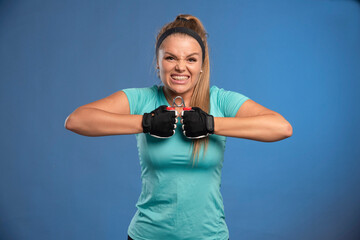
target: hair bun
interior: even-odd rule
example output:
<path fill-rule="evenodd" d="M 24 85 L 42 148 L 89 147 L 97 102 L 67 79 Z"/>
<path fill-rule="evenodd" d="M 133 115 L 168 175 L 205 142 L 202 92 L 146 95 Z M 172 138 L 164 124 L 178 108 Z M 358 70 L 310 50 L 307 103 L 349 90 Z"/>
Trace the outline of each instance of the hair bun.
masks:
<path fill-rule="evenodd" d="M 185 21 L 186 22 L 190 21 L 190 20 L 183 17 L 177 17 L 177 20 Z"/>

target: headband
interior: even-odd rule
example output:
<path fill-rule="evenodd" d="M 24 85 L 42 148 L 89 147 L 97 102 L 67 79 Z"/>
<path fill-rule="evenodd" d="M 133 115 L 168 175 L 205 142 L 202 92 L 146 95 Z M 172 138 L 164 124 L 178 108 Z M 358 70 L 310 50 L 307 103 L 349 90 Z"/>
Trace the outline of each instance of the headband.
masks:
<path fill-rule="evenodd" d="M 174 33 L 184 33 L 193 37 L 200 45 L 202 49 L 202 60 L 204 63 L 205 53 L 205 47 L 200 36 L 194 31 L 191 29 L 184 27 L 175 27 L 167 30 L 161 35 L 157 43 L 156 48 L 156 54 L 158 53 L 158 49 L 165 38 L 170 35 Z"/>

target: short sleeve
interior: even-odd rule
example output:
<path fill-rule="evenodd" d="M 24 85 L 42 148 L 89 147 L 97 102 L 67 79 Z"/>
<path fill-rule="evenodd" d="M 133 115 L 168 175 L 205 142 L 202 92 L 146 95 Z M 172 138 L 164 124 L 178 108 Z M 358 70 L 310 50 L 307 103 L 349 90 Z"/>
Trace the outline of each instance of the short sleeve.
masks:
<path fill-rule="evenodd" d="M 140 115 L 144 114 L 144 110 L 151 101 L 151 99 L 155 98 L 156 97 L 157 87 L 155 84 L 153 87 L 143 88 L 129 88 L 121 90 L 127 95 L 128 100 L 131 114 Z"/>
<path fill-rule="evenodd" d="M 218 89 L 220 88 L 214 86 L 212 90 L 216 91 L 217 93 L 217 103 L 221 112 L 223 113 L 224 117 L 235 117 L 239 109 L 244 102 L 250 98 L 240 93 L 232 91 L 225 90 L 222 88 Z"/>

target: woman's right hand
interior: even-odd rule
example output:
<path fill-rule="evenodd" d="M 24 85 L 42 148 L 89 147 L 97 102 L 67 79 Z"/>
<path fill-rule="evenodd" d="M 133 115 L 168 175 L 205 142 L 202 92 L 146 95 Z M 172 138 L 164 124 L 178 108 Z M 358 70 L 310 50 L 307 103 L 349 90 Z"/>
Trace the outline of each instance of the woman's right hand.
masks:
<path fill-rule="evenodd" d="M 177 115 L 176 111 L 170 111 L 166 109 L 167 107 L 166 105 L 162 105 L 151 112 L 149 113 L 145 113 L 143 116 L 142 124 L 144 133 L 148 133 L 152 136 L 159 138 L 168 138 L 174 135 L 177 121 Z"/>

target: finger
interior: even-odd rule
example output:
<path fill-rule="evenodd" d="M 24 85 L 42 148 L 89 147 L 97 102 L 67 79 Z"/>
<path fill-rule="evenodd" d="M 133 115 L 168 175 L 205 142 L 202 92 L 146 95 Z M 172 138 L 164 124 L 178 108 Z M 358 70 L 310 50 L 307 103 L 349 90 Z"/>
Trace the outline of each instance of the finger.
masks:
<path fill-rule="evenodd" d="M 199 113 L 195 112 L 196 111 L 183 111 L 182 119 L 183 118 L 185 119 L 190 117 L 193 116 L 194 116 Z"/>
<path fill-rule="evenodd" d="M 185 118 L 188 116 L 189 111 L 182 111 L 182 117 Z"/>
<path fill-rule="evenodd" d="M 192 107 L 192 110 L 196 111 L 200 111 L 201 110 L 202 112 L 201 108 L 197 107 Z"/>
<path fill-rule="evenodd" d="M 162 105 L 157 108 L 163 111 L 169 111 L 165 109 L 168 107 L 166 105 Z"/>
<path fill-rule="evenodd" d="M 190 125 L 184 124 L 185 125 L 181 125 L 183 126 L 183 130 L 190 132 L 189 131 L 191 132 L 192 129 L 191 129 Z"/>
<path fill-rule="evenodd" d="M 175 130 L 173 129 L 172 129 L 167 132 L 167 136 L 169 136 L 169 137 L 175 134 Z"/>
<path fill-rule="evenodd" d="M 169 116 L 172 118 L 176 118 L 177 116 L 177 115 L 176 111 L 167 111 Z"/>
<path fill-rule="evenodd" d="M 177 117 L 173 112 L 173 111 L 169 112 L 168 112 L 166 116 L 167 117 L 166 121 L 168 121 L 172 123 L 176 123 L 177 121 Z"/>
<path fill-rule="evenodd" d="M 163 126 L 163 131 L 164 131 L 168 132 L 173 130 L 175 125 L 174 123 L 167 123 L 161 126 Z"/>
<path fill-rule="evenodd" d="M 186 125 L 191 124 L 191 120 L 187 119 L 181 119 L 183 125 Z"/>

